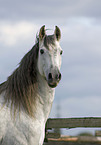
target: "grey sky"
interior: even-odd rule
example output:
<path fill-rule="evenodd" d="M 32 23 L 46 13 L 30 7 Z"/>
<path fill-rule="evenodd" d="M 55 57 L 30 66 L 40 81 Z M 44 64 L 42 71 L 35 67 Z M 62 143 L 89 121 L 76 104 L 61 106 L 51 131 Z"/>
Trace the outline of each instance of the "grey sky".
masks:
<path fill-rule="evenodd" d="M 101 116 L 101 104 L 100 106 L 101 98 L 101 38 L 101 0 L 54 0 L 48 1 L 50 0 L 37 1 L 29 0 L 31 1 L 23 0 L 18 1 L 10 0 L 11 1 L 5 0 L 1 0 L 0 3 L 0 83 L 6 80 L 6 79 L 12 72 L 17 66 L 24 54 L 31 49 L 31 48 L 35 43 L 35 36 L 40 27 L 45 24 L 47 28 L 54 29 L 55 25 L 59 26 L 62 32 L 61 46 L 64 52 L 63 55 L 63 62 L 61 72 L 62 70 L 62 79 L 59 85 L 56 89 L 56 94 L 51 116 L 56 116 L 56 105 L 60 103 L 61 111 L 61 117 L 86 116 Z M 52 34 L 54 30 L 48 32 Z"/>
<path fill-rule="evenodd" d="M 48 18 L 55 19 L 53 18 L 57 19 L 55 18 L 61 19 L 73 16 L 74 17 L 80 16 L 87 17 L 101 17 L 101 11 L 100 7 L 101 5 L 101 1 L 99 0 L 84 0 L 86 1 L 78 0 L 58 0 L 59 1 L 55 0 L 48 1 L 50 0 L 46 0 L 40 1 L 42 0 L 36 1 L 31 0 L 29 1 L 25 0 L 17 1 L 11 0 L 9 1 L 5 0 L 1 0 L 0 5 L 0 17 L 3 19 L 12 19 L 16 20 L 26 19 L 30 19 L 32 20 L 41 18 L 42 19 L 46 19 L 44 18 L 50 19 Z"/>

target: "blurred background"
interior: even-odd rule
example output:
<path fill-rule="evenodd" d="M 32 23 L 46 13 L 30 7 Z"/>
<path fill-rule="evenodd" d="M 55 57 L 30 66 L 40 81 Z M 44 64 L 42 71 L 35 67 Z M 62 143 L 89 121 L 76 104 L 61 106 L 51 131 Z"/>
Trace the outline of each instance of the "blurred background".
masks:
<path fill-rule="evenodd" d="M 50 116 L 51 117 L 80 117 L 97 116 L 101 116 L 101 0 L 41 0 L 29 0 L 31 1 L 23 0 L 17 0 L 19 1 L 11 0 L 1 0 L 0 3 L 0 84 L 7 79 L 7 78 L 13 71 L 18 65 L 21 59 L 32 47 L 35 43 L 36 34 L 39 30 L 41 26 L 45 24 L 47 29 L 48 28 L 53 30 L 47 33 L 52 34 L 56 25 L 60 27 L 62 35 L 61 42 L 61 46 L 63 50 L 63 55 L 61 72 L 62 74 L 62 79 L 56 90 L 55 98 Z M 70 135 L 74 135 L 83 130 L 77 129 L 79 130 L 72 130 L 65 132 Z M 93 132 L 93 129 L 89 129 L 89 131 Z"/>

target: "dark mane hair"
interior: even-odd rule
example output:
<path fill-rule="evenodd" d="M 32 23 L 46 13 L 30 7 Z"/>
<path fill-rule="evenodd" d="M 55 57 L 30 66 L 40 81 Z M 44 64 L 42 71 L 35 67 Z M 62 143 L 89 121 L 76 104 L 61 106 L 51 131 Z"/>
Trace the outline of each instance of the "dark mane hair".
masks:
<path fill-rule="evenodd" d="M 39 48 L 39 38 L 37 37 L 36 36 L 37 42 L 33 47 L 22 59 L 20 63 L 18 68 L 13 72 L 11 76 L 8 77 L 7 81 L 1 84 L 0 87 L 0 94 L 4 92 L 4 100 L 3 107 L 6 103 L 6 105 L 10 105 L 11 109 L 11 113 L 14 113 L 14 115 L 22 109 L 29 115 L 32 116 L 34 115 L 37 93 L 38 93 L 37 90 L 38 83 L 37 80 L 37 63 Z M 44 45 L 48 50 L 50 44 L 55 45 L 55 36 L 53 35 L 45 35 L 44 41 Z"/>
<path fill-rule="evenodd" d="M 36 94 L 37 90 L 37 62 L 39 47 L 39 43 L 38 43 L 33 46 L 33 47 L 22 59 L 20 63 L 18 68 L 13 72 L 11 76 L 8 77 L 7 81 L 0 85 L 0 93 L 4 92 L 2 91 L 7 91 L 5 92 L 4 101 L 5 99 L 4 104 L 11 105 L 11 112 L 14 108 L 14 115 L 18 110 L 20 113 L 20 108 L 24 109 L 28 115 L 33 116 L 33 110 L 36 110 L 32 108 L 35 107 Z M 34 93 L 34 97 L 33 95 Z"/>

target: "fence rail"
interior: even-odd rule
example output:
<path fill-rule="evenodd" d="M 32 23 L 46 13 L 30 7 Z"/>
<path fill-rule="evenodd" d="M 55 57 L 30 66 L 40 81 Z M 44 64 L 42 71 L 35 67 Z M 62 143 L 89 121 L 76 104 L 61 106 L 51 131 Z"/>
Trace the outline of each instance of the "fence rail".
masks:
<path fill-rule="evenodd" d="M 101 118 L 97 117 L 87 117 L 83 118 L 52 118 L 54 119 L 50 118 L 48 119 L 46 125 L 46 129 L 59 128 L 72 128 L 81 127 L 85 127 L 96 128 L 94 127 L 98 128 L 96 127 L 101 127 Z"/>
<path fill-rule="evenodd" d="M 50 133 L 50 131 L 48 130 L 54 129 L 69 128 L 67 129 L 76 128 L 81 128 L 79 127 L 86 128 L 101 128 L 101 117 L 85 117 L 83 118 L 50 118 L 47 120 L 46 127 L 46 140 L 48 140 L 48 144 L 47 142 L 46 145 L 54 145 L 52 144 L 57 145 L 57 144 L 60 145 L 72 145 L 76 144 L 75 145 L 79 143 L 79 145 L 86 145 L 90 144 L 88 145 L 94 144 L 92 145 L 97 145 L 98 143 L 101 144 L 101 133 L 97 132 L 97 136 L 90 136 L 92 137 L 88 136 L 84 137 L 85 136 L 81 137 L 79 136 L 74 137 L 66 136 L 62 136 L 58 133 Z"/>

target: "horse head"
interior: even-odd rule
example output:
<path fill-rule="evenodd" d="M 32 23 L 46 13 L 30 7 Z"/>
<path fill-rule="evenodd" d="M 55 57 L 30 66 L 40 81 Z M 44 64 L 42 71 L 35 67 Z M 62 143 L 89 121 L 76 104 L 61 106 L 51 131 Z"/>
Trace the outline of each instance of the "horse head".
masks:
<path fill-rule="evenodd" d="M 61 68 L 61 56 L 63 51 L 62 50 L 60 46 L 61 31 L 60 30 L 56 25 L 54 33 L 53 35 L 46 35 L 45 25 L 44 27 L 43 25 L 40 29 L 39 34 L 39 46 L 38 63 L 38 70 L 41 75 L 45 78 L 49 86 L 52 88 L 56 87 L 61 79 L 60 66 Z"/>

